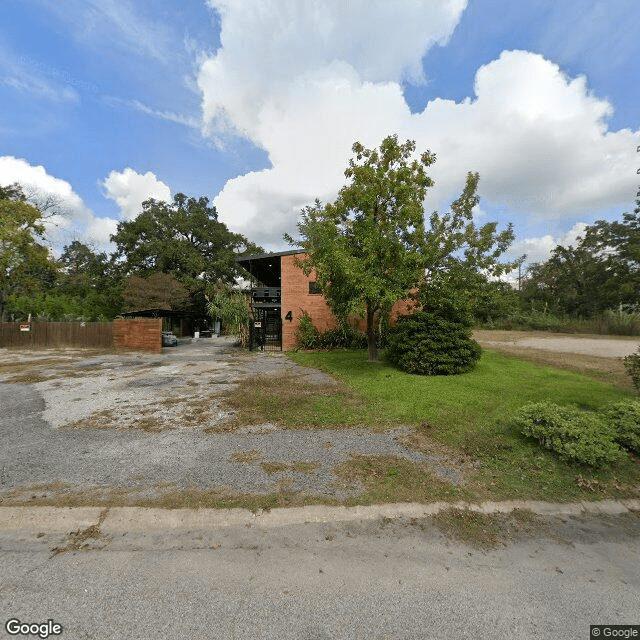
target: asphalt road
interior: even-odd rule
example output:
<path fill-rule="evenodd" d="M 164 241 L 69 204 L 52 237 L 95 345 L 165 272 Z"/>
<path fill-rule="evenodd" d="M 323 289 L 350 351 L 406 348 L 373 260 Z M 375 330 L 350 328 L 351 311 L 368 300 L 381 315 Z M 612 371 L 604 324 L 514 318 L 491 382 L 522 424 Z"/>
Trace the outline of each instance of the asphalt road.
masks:
<path fill-rule="evenodd" d="M 494 638 L 587 640 L 590 624 L 640 624 L 640 532 L 637 513 L 615 516 L 571 516 L 548 519 L 547 535 L 517 540 L 492 551 L 479 550 L 445 537 L 430 519 L 401 519 L 283 526 L 121 531 L 70 546 L 68 534 L 21 529 L 0 534 L 0 614 L 3 624 L 12 617 L 24 622 L 45 622 L 49 619 L 63 626 L 62 638 L 78 640 L 147 640 L 151 638 L 242 639 L 425 639 Z M 13 637 L 3 629 L 0 637 Z"/>

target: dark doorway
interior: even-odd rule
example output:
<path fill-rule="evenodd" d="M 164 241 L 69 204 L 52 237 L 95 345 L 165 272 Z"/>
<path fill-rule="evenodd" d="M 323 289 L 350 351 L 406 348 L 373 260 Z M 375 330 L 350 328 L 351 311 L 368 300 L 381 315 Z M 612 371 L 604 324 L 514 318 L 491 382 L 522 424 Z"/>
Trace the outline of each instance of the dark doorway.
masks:
<path fill-rule="evenodd" d="M 279 305 L 267 306 L 253 305 L 254 322 L 250 338 L 250 348 L 258 348 L 265 351 L 280 351 L 282 348 L 282 331 L 281 310 Z"/>

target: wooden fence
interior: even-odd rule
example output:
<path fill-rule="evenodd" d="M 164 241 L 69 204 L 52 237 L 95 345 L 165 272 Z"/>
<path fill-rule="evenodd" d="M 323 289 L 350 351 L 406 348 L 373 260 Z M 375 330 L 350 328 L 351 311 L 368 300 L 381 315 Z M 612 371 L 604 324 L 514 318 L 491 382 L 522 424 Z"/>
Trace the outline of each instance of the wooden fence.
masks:
<path fill-rule="evenodd" d="M 33 322 L 29 324 L 16 322 L 0 322 L 0 347 L 61 347 L 65 346 L 85 348 L 109 348 L 114 346 L 113 323 L 109 322 Z M 29 326 L 29 331 L 20 330 L 26 326 Z"/>

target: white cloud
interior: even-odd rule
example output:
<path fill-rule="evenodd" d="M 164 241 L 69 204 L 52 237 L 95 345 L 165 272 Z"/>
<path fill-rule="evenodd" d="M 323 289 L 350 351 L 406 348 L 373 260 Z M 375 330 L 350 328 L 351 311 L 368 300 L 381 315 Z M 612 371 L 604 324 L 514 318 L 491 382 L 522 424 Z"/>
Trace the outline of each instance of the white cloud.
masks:
<path fill-rule="evenodd" d="M 539 55 L 523 51 L 509 51 L 477 71 L 475 86 L 476 99 L 457 104 L 450 101 L 437 100 L 430 103 L 422 114 L 416 116 L 420 133 L 439 142 L 442 151 L 435 175 L 446 182 L 453 177 L 456 163 L 464 162 L 466 166 L 480 172 L 482 194 L 492 201 L 507 205 L 538 219 L 558 219 L 627 202 L 633 183 L 634 150 L 640 134 L 626 129 L 614 133 L 607 130 L 606 119 L 612 112 L 611 104 L 589 93 L 585 77 L 567 78 L 556 65 Z"/>
<path fill-rule="evenodd" d="M 112 171 L 103 183 L 107 197 L 115 201 L 119 207 L 121 219 L 132 220 L 142 211 L 141 203 L 150 198 L 171 202 L 171 193 L 169 187 L 149 171 L 144 174 L 139 173 L 128 167 L 121 172 Z"/>
<path fill-rule="evenodd" d="M 282 232 L 293 232 L 300 208 L 316 199 L 332 199 L 342 185 L 351 146 L 356 139 L 371 148 L 391 133 L 416 140 L 418 150 L 435 150 L 439 159 L 430 171 L 437 184 L 430 194 L 426 209 L 443 208 L 461 192 L 467 170 L 480 171 L 480 194 L 488 201 L 534 220 L 574 220 L 581 214 L 625 205 L 635 191 L 635 148 L 640 142 L 640 131 L 608 131 L 607 122 L 613 105 L 589 92 L 586 77 L 568 78 L 555 63 L 528 51 L 506 51 L 476 72 L 475 95 L 461 102 L 433 99 L 421 113 L 411 114 L 399 84 L 404 77 L 417 74 L 423 53 L 436 42 L 446 42 L 467 3 L 430 0 L 406 2 L 400 11 L 396 2 L 382 1 L 288 3 L 247 0 L 209 0 L 222 14 L 221 49 L 202 63 L 197 80 L 202 93 L 203 127 L 214 137 L 237 131 L 267 151 L 272 167 L 231 179 L 215 200 L 221 219 L 256 242 L 282 248 Z"/>
<path fill-rule="evenodd" d="M 205 60 L 201 66 L 198 82 L 203 94 L 204 123 L 210 125 L 227 123 L 259 144 L 261 140 L 256 129 L 263 109 L 278 108 L 279 97 L 299 78 L 327 67 L 337 60 L 350 66 L 364 82 L 401 81 L 405 76 L 417 80 L 422 74 L 420 59 L 425 50 L 436 43 L 445 43 L 453 31 L 468 0 L 403 0 L 401 8 L 396 0 L 329 0 L 306 2 L 290 2 L 279 0 L 209 0 L 209 4 L 221 14 L 221 46 L 216 55 Z"/>
<path fill-rule="evenodd" d="M 76 239 L 89 244 L 99 250 L 108 252 L 114 249 L 109 237 L 116 232 L 119 220 L 132 220 L 141 210 L 141 203 L 148 198 L 171 201 L 170 189 L 151 172 L 141 174 L 128 167 L 122 172 L 112 171 L 103 183 L 106 197 L 113 199 L 118 205 L 120 209 L 119 219 L 108 217 L 97 217 L 86 205 L 82 199 L 73 189 L 70 183 L 49 174 L 44 167 L 31 165 L 26 160 L 4 155 L 0 160 L 0 185 L 8 185 L 16 182 L 22 185 L 25 192 L 40 201 L 49 199 L 56 203 L 55 208 L 47 212 L 46 225 L 46 237 L 55 253 L 60 253 L 63 246 Z"/>
<path fill-rule="evenodd" d="M 4 155 L 0 159 L 0 185 L 8 185 L 16 182 L 22 185 L 26 193 L 42 200 L 50 199 L 56 203 L 55 212 L 46 219 L 46 237 L 55 253 L 59 253 L 64 245 L 69 243 L 75 238 L 94 246 L 101 251 L 107 249 L 109 244 L 109 235 L 115 232 L 117 221 L 110 218 L 99 218 L 90 210 L 68 182 L 50 175 L 43 166 L 30 165 L 26 160 Z"/>
<path fill-rule="evenodd" d="M 549 234 L 543 236 L 528 238 L 515 242 L 510 248 L 508 254 L 511 259 L 526 254 L 526 264 L 545 262 L 550 257 L 551 253 L 556 246 L 561 245 L 566 247 L 571 246 L 576 246 L 578 242 L 578 238 L 582 236 L 587 225 L 582 222 L 576 222 L 567 232 L 559 234 L 555 237 Z"/>

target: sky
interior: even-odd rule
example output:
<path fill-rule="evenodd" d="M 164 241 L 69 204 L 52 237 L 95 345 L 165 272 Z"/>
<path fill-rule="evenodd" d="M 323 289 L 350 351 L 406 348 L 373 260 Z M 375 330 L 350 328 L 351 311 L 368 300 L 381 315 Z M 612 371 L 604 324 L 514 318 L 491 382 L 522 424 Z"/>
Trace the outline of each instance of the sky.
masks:
<path fill-rule="evenodd" d="M 640 38 L 640 4 L 635 0 L 522 0 L 513 3 L 502 0 L 4 0 L 0 21 L 0 186 L 18 181 L 31 193 L 56 198 L 59 210 L 48 222 L 48 239 L 55 253 L 75 238 L 107 252 L 114 248 L 109 239 L 119 222 L 136 218 L 145 199 L 170 200 L 177 192 L 209 198 L 228 227 L 270 251 L 290 249 L 282 234 L 295 235 L 299 211 L 316 200 L 333 201 L 346 181 L 344 174 L 356 140 L 373 149 L 389 134 L 415 141 L 418 152 L 432 150 L 438 159 L 428 172 L 436 184 L 428 192 L 424 210 L 445 212 L 463 188 L 467 171 L 480 172 L 478 223 L 497 221 L 501 230 L 511 221 L 517 237 L 507 257 L 527 254 L 527 263 L 545 260 L 557 244 L 574 244 L 585 226 L 599 219 L 614 220 L 633 209 L 640 168 Z"/>

